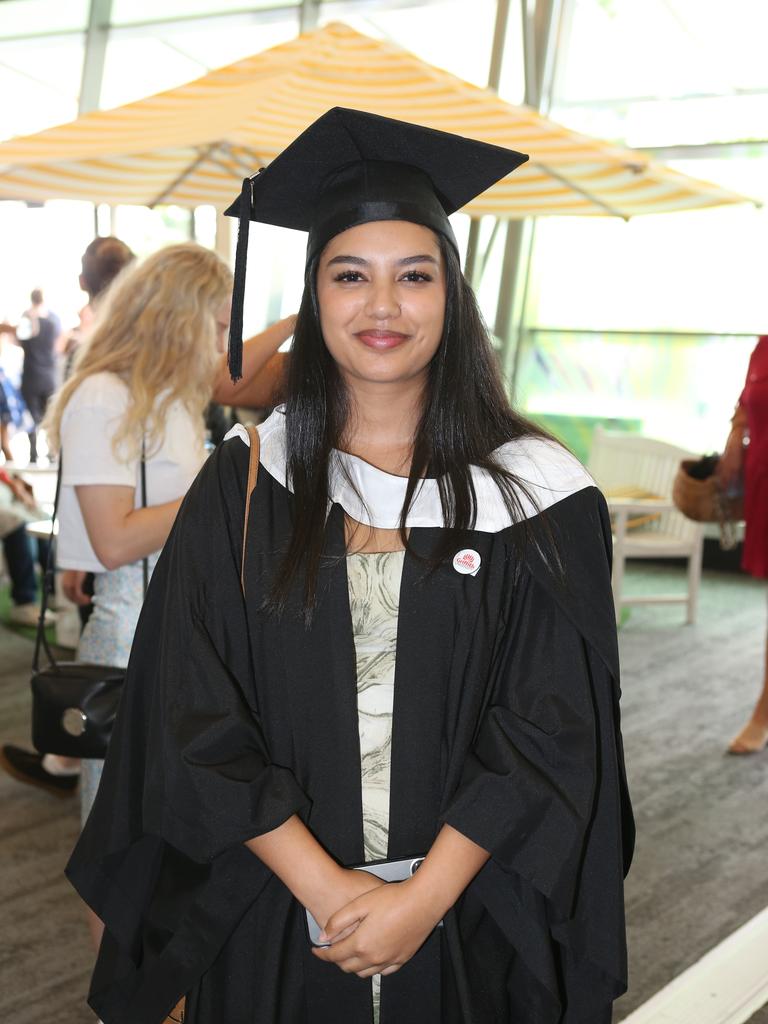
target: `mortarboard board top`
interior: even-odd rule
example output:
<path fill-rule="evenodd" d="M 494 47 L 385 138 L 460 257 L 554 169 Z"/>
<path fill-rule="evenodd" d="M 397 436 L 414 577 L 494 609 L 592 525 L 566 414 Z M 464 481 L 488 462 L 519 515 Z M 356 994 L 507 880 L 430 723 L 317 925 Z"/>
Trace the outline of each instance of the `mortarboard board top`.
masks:
<path fill-rule="evenodd" d="M 353 165 L 372 161 L 418 169 L 426 175 L 446 215 L 452 214 L 528 159 L 524 154 L 468 138 L 357 110 L 335 107 L 319 118 L 252 180 L 251 220 L 311 232 L 317 213 L 319 200 L 338 174 Z M 240 216 L 241 196 L 225 211 L 228 216 Z M 394 173 L 391 188 L 396 200 L 398 184 Z"/>

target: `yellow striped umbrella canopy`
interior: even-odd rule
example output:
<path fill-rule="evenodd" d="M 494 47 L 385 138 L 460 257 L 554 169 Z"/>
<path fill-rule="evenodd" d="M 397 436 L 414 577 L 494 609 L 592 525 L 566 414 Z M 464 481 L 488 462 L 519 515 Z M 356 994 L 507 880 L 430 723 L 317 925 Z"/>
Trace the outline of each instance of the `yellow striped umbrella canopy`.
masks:
<path fill-rule="evenodd" d="M 632 216 L 744 202 L 744 197 L 669 169 L 638 152 L 572 132 L 526 107 L 508 104 L 495 95 L 428 64 L 395 45 L 360 34 L 342 23 L 335 23 L 208 74 L 185 85 L 112 110 L 93 112 L 67 124 L 0 144 L 0 197 L 35 201 L 59 198 L 153 206 L 159 203 L 228 205 L 244 177 L 267 163 L 323 112 L 336 105 L 352 107 L 509 147 L 531 155 L 529 163 L 481 195 L 466 208 L 471 214 L 513 218 L 552 214 Z"/>

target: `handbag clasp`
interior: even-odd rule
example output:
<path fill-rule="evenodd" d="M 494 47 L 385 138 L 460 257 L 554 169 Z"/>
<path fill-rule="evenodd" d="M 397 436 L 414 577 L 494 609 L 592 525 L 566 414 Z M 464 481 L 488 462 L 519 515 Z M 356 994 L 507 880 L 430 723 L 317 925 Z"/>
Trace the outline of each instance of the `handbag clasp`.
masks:
<path fill-rule="evenodd" d="M 80 736 L 85 732 L 88 720 L 86 715 L 80 708 L 74 707 L 69 707 L 64 712 L 61 719 L 63 728 L 65 732 L 74 737 Z"/>

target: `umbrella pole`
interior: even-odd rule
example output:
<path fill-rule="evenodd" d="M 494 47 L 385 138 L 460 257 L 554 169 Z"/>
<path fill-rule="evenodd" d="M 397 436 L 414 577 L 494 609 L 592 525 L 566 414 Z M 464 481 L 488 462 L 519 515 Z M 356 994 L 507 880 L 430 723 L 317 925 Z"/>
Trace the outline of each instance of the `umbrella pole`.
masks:
<path fill-rule="evenodd" d="M 150 209 L 166 201 L 176 188 L 181 184 L 203 163 L 210 158 L 213 153 L 220 147 L 220 142 L 216 141 L 202 149 L 198 149 L 198 155 L 178 176 L 147 204 Z"/>

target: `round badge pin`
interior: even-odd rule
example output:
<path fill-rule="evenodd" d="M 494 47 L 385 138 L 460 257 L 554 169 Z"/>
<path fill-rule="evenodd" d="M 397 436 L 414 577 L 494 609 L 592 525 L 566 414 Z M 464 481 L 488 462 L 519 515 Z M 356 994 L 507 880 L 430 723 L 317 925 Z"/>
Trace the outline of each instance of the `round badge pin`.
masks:
<path fill-rule="evenodd" d="M 455 555 L 453 562 L 453 568 L 459 573 L 463 575 L 476 575 L 481 565 L 481 557 L 478 552 L 472 549 L 463 549 Z"/>

